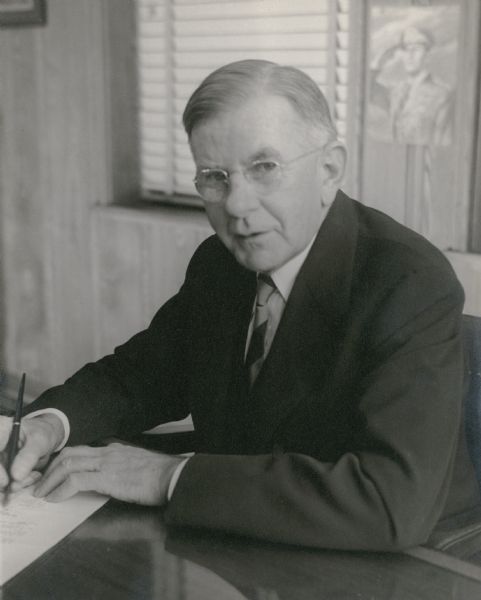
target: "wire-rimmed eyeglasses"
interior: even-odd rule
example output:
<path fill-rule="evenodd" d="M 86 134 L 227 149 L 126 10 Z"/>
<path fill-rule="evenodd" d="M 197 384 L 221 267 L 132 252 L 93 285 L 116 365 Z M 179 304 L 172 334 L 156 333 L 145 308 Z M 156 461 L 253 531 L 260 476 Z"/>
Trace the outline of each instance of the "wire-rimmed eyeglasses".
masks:
<path fill-rule="evenodd" d="M 284 168 L 294 162 L 310 155 L 323 149 L 323 146 L 311 150 L 283 163 L 277 161 L 272 159 L 265 159 L 255 160 L 242 170 L 242 172 L 247 181 L 253 184 L 262 192 L 271 192 L 278 186 L 282 179 Z M 203 168 L 198 170 L 194 179 L 194 183 L 197 191 L 201 197 L 206 203 L 213 204 L 217 204 L 223 202 L 229 193 L 231 173 L 225 169 L 217 168 Z"/>

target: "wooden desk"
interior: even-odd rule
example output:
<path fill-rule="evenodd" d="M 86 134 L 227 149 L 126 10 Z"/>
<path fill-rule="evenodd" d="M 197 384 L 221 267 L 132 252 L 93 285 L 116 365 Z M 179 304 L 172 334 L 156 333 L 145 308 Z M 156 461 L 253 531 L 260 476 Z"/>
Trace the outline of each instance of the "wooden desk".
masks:
<path fill-rule="evenodd" d="M 259 600 L 396 600 L 479 600 L 481 596 L 481 583 L 405 555 L 315 551 L 254 542 L 211 533 L 165 529 L 159 510 L 110 501 L 60 543 L 2 587 L 1 600 L 240 600 L 245 598 Z"/>

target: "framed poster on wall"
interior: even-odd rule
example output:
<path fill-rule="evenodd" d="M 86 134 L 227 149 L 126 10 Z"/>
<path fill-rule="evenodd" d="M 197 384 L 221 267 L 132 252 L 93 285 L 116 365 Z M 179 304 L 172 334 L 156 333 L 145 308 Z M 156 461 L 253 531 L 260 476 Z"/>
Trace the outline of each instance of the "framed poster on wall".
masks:
<path fill-rule="evenodd" d="M 479 30 L 480 8 L 479 0 L 365 0 L 364 91 L 362 141 L 362 196 L 365 202 L 382 210 L 425 236 L 441 249 L 465 251 L 469 243 L 469 216 L 473 200 L 471 182 L 474 170 L 477 113 L 476 109 L 479 84 Z"/>
<path fill-rule="evenodd" d="M 456 68 L 460 6 L 455 2 L 449 5 L 392 5 L 372 4 L 370 19 L 370 45 L 368 58 L 370 74 L 370 86 L 368 91 L 367 134 L 379 140 L 401 144 L 446 146 L 452 144 L 454 101 L 454 92 L 457 83 Z"/>
<path fill-rule="evenodd" d="M 46 0 L 0 0 L 0 27 L 15 26 L 24 26 L 45 24 L 46 20 Z"/>

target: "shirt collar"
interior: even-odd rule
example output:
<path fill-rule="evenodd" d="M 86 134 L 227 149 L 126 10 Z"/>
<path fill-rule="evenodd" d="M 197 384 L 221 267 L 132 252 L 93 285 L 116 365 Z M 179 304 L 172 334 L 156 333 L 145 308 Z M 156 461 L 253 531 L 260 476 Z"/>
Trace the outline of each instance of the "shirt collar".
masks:
<path fill-rule="evenodd" d="M 287 302 L 296 278 L 314 242 L 316 236 L 315 235 L 305 249 L 282 266 L 269 273 L 277 288 L 286 303 Z"/>

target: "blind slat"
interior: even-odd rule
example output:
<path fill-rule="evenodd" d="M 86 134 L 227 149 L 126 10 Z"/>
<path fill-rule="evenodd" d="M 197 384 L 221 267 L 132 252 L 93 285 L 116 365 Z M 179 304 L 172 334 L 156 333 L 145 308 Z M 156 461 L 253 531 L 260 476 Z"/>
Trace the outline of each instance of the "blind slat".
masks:
<path fill-rule="evenodd" d="M 348 31 L 349 27 L 349 18 L 347 14 L 338 14 L 337 21 L 338 19 L 338 26 L 341 31 Z"/>
<path fill-rule="evenodd" d="M 191 181 L 194 177 L 195 173 L 195 169 L 193 161 L 190 157 L 188 158 L 178 157 L 176 161 L 176 170 L 187 174 Z"/>
<path fill-rule="evenodd" d="M 139 22 L 146 21 L 154 22 L 157 21 L 166 21 L 166 8 L 163 4 L 159 3 L 152 3 L 149 5 L 139 6 L 137 12 L 137 17 Z"/>
<path fill-rule="evenodd" d="M 166 98 L 170 92 L 169 88 L 164 83 L 150 82 L 144 82 L 141 89 L 141 97 L 157 97 Z"/>
<path fill-rule="evenodd" d="M 197 66 L 209 67 L 213 69 L 227 63 L 250 58 L 269 60 L 281 64 L 297 65 L 301 68 L 309 66 L 316 66 L 320 64 L 326 64 L 327 58 L 327 54 L 325 50 L 313 51 L 293 50 L 289 51 L 275 50 L 253 50 L 248 52 L 242 51 L 230 50 L 222 52 L 195 52 L 175 53 L 175 58 L 176 66 L 183 67 Z"/>
<path fill-rule="evenodd" d="M 232 0 L 174 0 L 175 5 L 195 5 L 208 4 L 212 4 L 213 1 L 219 3 L 227 3 L 232 4 Z M 249 2 L 253 3 L 257 3 L 264 0 L 240 0 L 246 3 Z M 153 0 L 155 1 L 159 1 L 163 2 L 165 0 Z"/>
<path fill-rule="evenodd" d="M 178 142 L 176 140 L 175 147 L 175 153 L 179 158 L 186 159 L 190 159 L 191 157 L 190 149 L 188 144 L 186 140 L 184 143 Z"/>
<path fill-rule="evenodd" d="M 143 168 L 149 171 L 156 171 L 165 170 L 168 165 L 167 159 L 165 155 L 163 156 L 156 155 L 150 154 L 146 154 L 144 158 L 143 164 Z"/>
<path fill-rule="evenodd" d="M 336 102 L 335 107 L 335 117 L 337 120 L 342 119 L 340 120 L 345 120 L 347 113 L 347 104 L 342 102 Z"/>
<path fill-rule="evenodd" d="M 175 177 L 175 188 L 177 192 L 177 193 L 192 196 L 198 196 L 198 195 L 193 184 L 182 180 L 183 179 L 179 180 Z"/>
<path fill-rule="evenodd" d="M 336 38 L 337 44 L 340 49 L 347 50 L 349 41 L 349 35 L 347 31 L 343 31 L 336 34 Z"/>
<path fill-rule="evenodd" d="M 348 63 L 348 54 L 347 50 L 337 50 L 336 53 L 336 58 L 337 62 L 340 67 L 347 67 Z"/>
<path fill-rule="evenodd" d="M 166 172 L 159 170 L 143 169 L 141 173 L 143 184 L 143 188 L 146 190 L 161 190 L 167 193 L 171 192 L 166 189 L 169 179 Z"/>
<path fill-rule="evenodd" d="M 238 19 L 218 19 L 214 21 L 208 19 L 180 21 L 174 24 L 174 32 L 176 37 L 194 35 L 212 36 L 234 34 L 266 34 L 273 33 L 277 34 L 292 33 L 320 33 L 329 31 L 328 15 L 315 13 L 302 16 L 292 16 L 248 18 Z"/>
<path fill-rule="evenodd" d="M 140 65 L 139 72 L 139 81 L 140 89 L 144 84 L 148 84 L 149 82 L 156 83 L 167 82 L 167 76 L 166 69 L 160 69 L 153 67 L 144 67 L 144 65 Z"/>
<path fill-rule="evenodd" d="M 348 71 L 346 67 L 337 67 L 336 70 L 336 79 L 338 83 L 345 85 L 347 85 L 348 81 Z"/>
<path fill-rule="evenodd" d="M 167 151 L 164 141 L 155 141 L 143 138 L 141 145 L 141 151 L 143 155 L 155 157 L 164 157 Z"/>
<path fill-rule="evenodd" d="M 180 37 L 175 40 L 175 50 L 179 52 L 192 51 L 202 52 L 205 51 L 218 51 L 225 52 L 225 48 L 234 47 L 236 51 L 269 50 L 273 49 L 278 50 L 322 50 L 326 48 L 328 43 L 328 37 L 325 33 L 292 34 L 246 35 L 240 36 L 236 35 L 226 36 L 196 36 Z"/>
<path fill-rule="evenodd" d="M 162 142 L 165 146 L 169 138 L 165 127 L 154 127 L 146 125 L 147 126 L 141 126 L 141 138 L 142 140 Z"/>
<path fill-rule="evenodd" d="M 175 82 L 181 85 L 191 85 L 194 92 L 195 87 L 213 70 L 208 67 L 201 68 L 203 67 L 190 68 L 189 66 L 183 67 L 177 66 L 174 73 L 174 78 Z M 315 66 L 313 67 L 307 66 L 302 67 L 303 71 L 311 77 L 317 84 L 322 86 L 326 84 L 327 80 L 327 67 L 321 67 Z M 290 61 L 289 64 L 293 66 L 299 66 Z"/>
<path fill-rule="evenodd" d="M 145 37 L 140 39 L 138 43 L 138 50 L 141 54 L 156 53 L 164 53 L 166 50 L 166 44 L 165 40 L 160 36 L 153 37 Z"/>
<path fill-rule="evenodd" d="M 138 21 L 138 40 L 139 42 L 147 38 L 164 36 L 166 33 L 166 25 L 165 21 L 151 21 Z"/>
<path fill-rule="evenodd" d="M 142 127 L 147 127 L 152 129 L 155 128 L 164 128 L 166 123 L 165 119 L 165 115 L 148 112 L 140 111 L 139 113 L 140 123 Z"/>
<path fill-rule="evenodd" d="M 162 69 L 166 69 L 168 65 L 166 56 L 164 52 L 147 53 L 139 52 L 139 57 L 144 68 L 152 68 L 154 67 L 158 69 L 160 66 Z"/>
<path fill-rule="evenodd" d="M 140 109 L 145 112 L 160 113 L 165 113 L 167 109 L 167 99 L 159 97 L 155 98 L 141 96 L 139 104 L 140 104 Z"/>
<path fill-rule="evenodd" d="M 335 123 L 338 134 L 341 137 L 345 137 L 346 133 L 346 122 L 342 120 L 337 120 Z"/>
<path fill-rule="evenodd" d="M 177 20 L 189 20 L 196 19 L 250 17 L 291 15 L 296 16 L 307 14 L 329 13 L 329 4 L 328 0 L 297 0 L 294 2 L 291 0 L 264 0 L 261 2 L 243 2 L 243 1 L 219 3 L 214 2 L 201 4 L 180 4 L 174 1 L 174 18 Z"/>
<path fill-rule="evenodd" d="M 174 89 L 175 97 L 182 99 L 187 100 L 194 91 L 197 84 L 194 78 L 190 82 L 186 83 L 174 83 Z"/>
<path fill-rule="evenodd" d="M 188 141 L 186 133 L 183 128 L 181 124 L 182 124 L 181 114 L 180 113 L 175 121 L 174 134 L 174 139 L 176 144 L 182 144 L 188 147 Z"/>
<path fill-rule="evenodd" d="M 338 84 L 340 85 L 336 85 L 336 100 L 339 101 L 343 102 L 347 102 L 347 95 L 348 89 L 346 85 Z"/>

